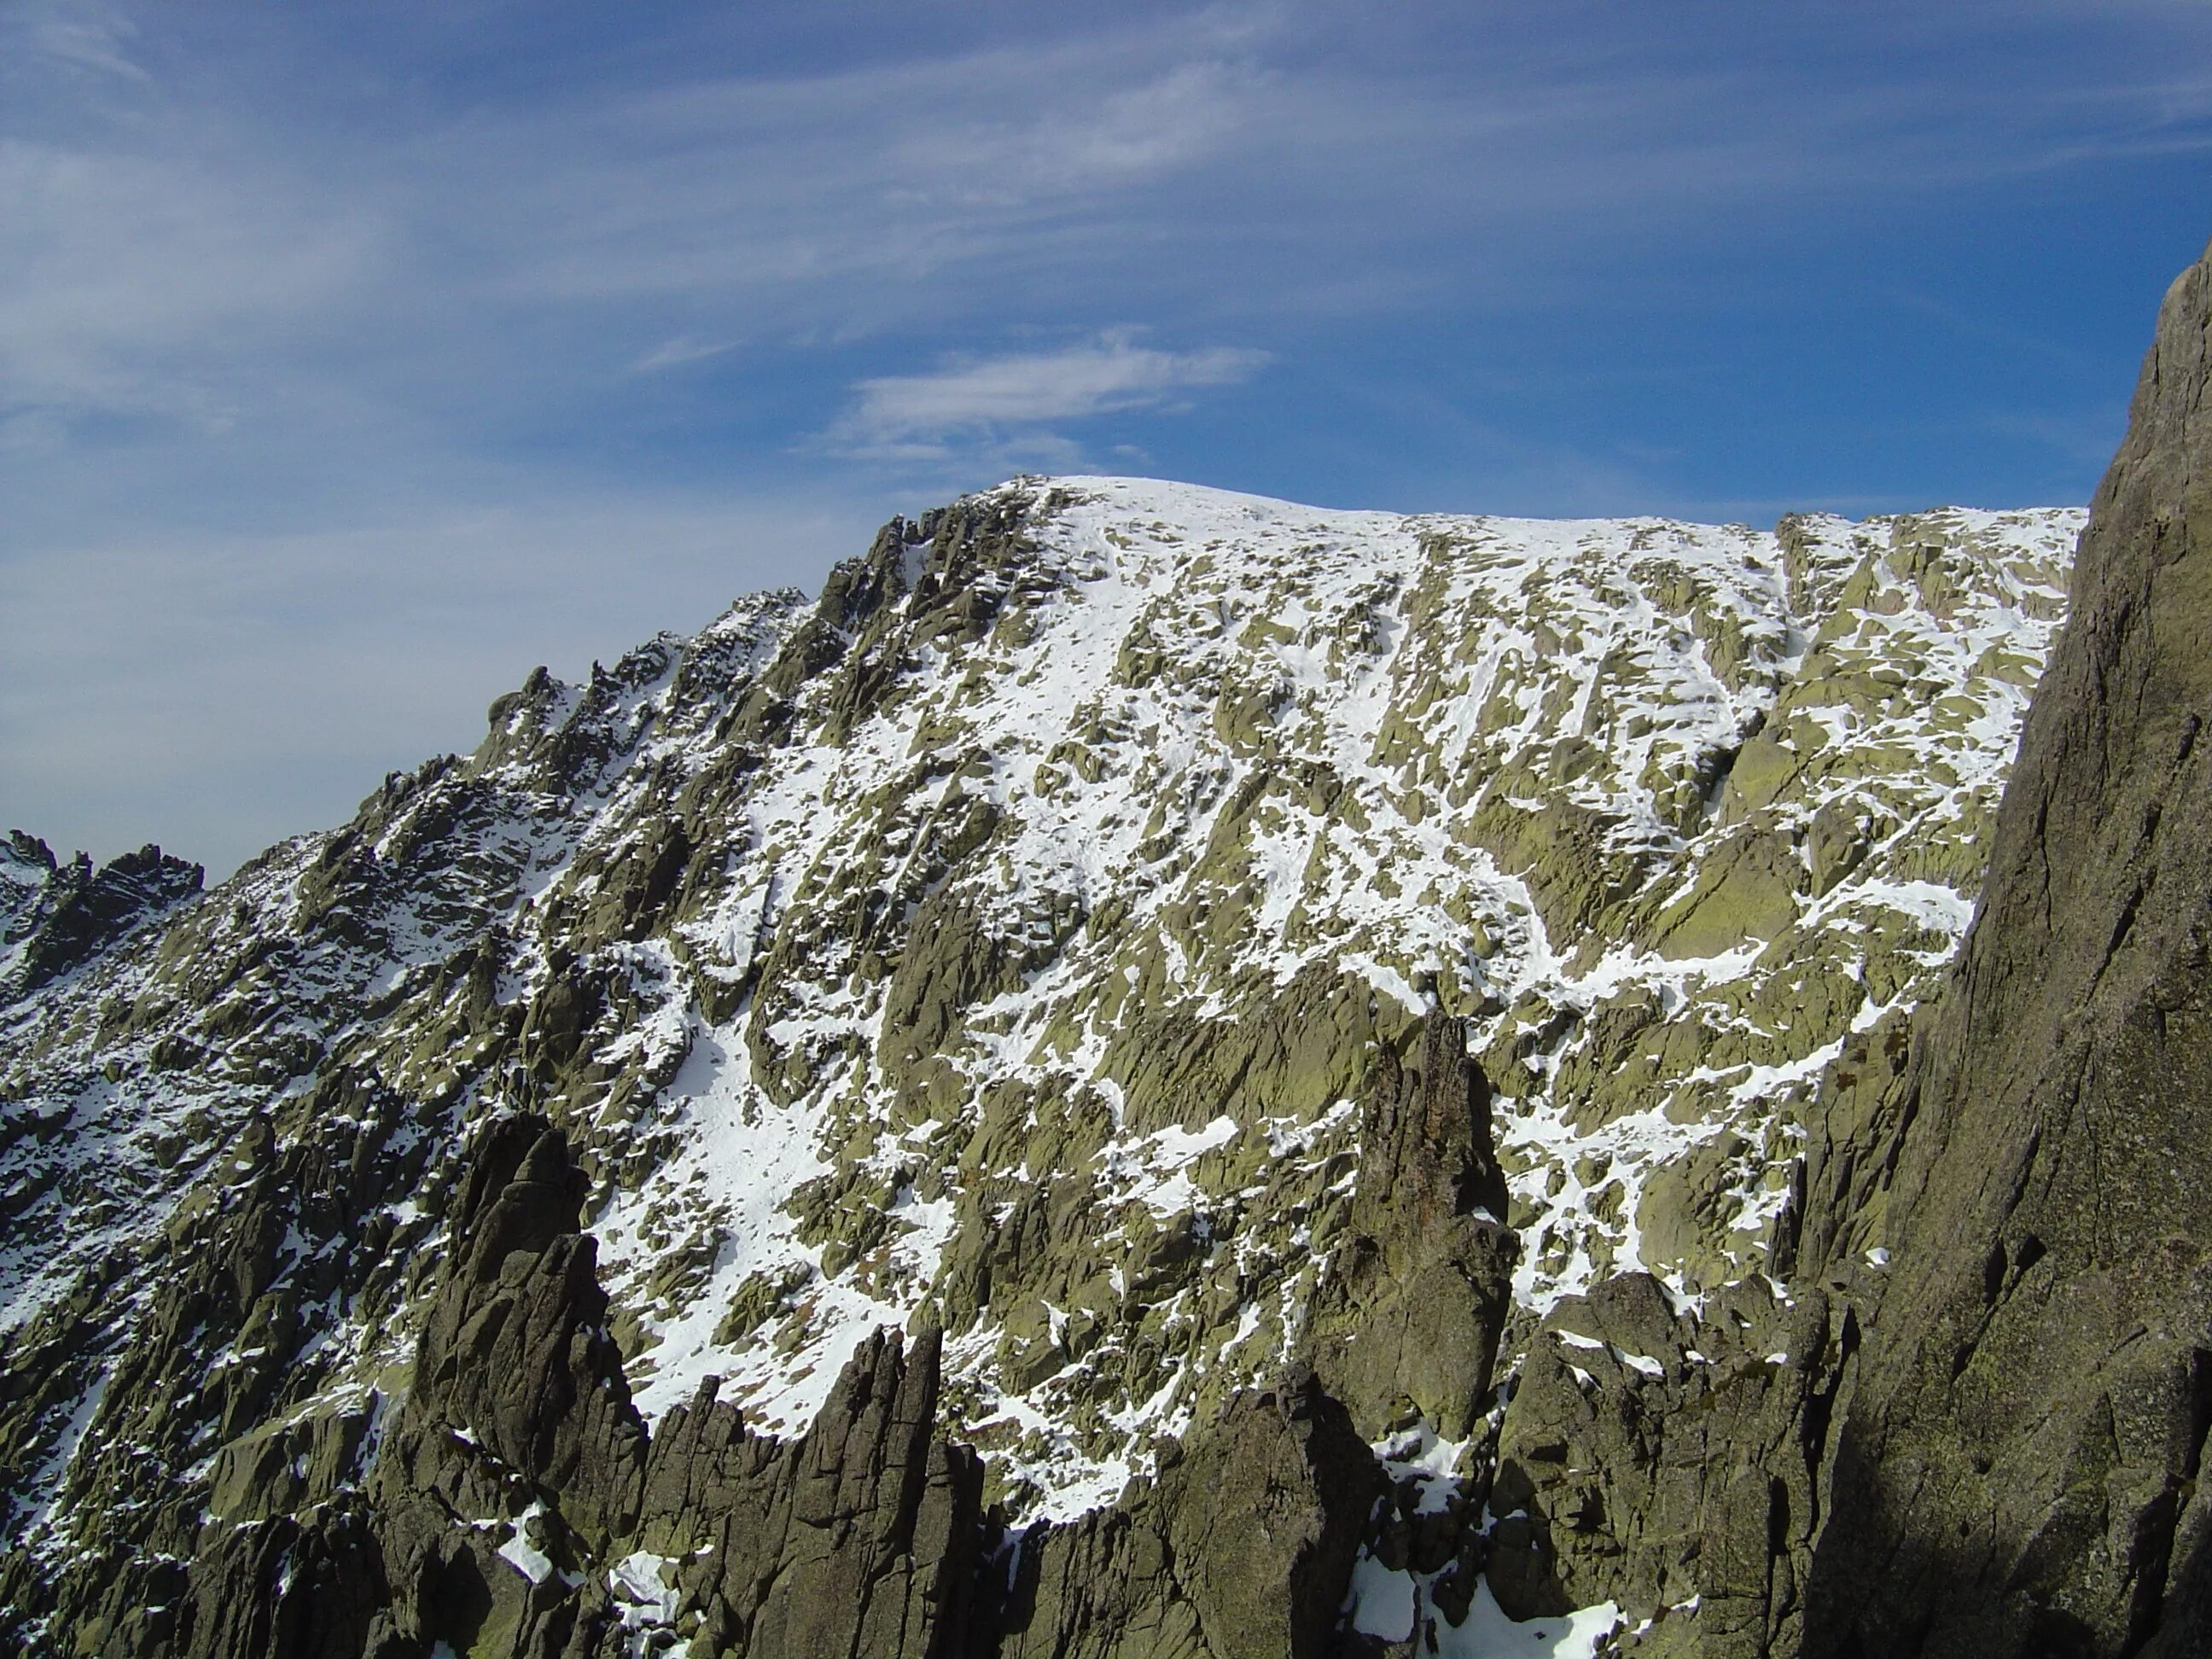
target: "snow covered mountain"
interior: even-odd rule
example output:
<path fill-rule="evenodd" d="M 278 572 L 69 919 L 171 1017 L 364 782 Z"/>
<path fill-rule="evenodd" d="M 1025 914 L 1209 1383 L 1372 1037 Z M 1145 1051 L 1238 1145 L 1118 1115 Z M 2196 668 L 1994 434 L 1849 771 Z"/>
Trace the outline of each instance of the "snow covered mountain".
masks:
<path fill-rule="evenodd" d="M 1911 1012 L 1938 988 L 1975 908 L 1992 820 L 2066 592 L 2079 511 L 1966 512 L 1745 526 L 1346 514 L 1145 480 L 1026 478 L 886 530 L 822 592 L 754 595 L 689 639 L 663 635 L 575 686 L 539 674 L 495 706 L 480 749 L 389 778 L 343 829 L 281 843 L 215 890 L 154 852 L 95 873 L 18 836 L 0 870 L 0 1484 L 8 1496 L 3 1626 L 38 1651 L 216 1653 L 216 1629 L 279 1632 L 305 1534 L 233 1571 L 281 1516 L 346 1516 L 392 1605 L 379 1651 L 614 1652 L 650 1640 L 768 1653 L 774 1605 L 691 1584 L 675 1524 L 590 1517 L 482 1424 L 449 1418 L 453 1437 L 507 1473 L 467 1491 L 425 1474 L 407 1414 L 463 1406 L 423 1365 L 495 1336 L 467 1323 L 475 1262 L 500 1198 L 483 1174 L 498 1124 L 544 1119 L 566 1144 L 583 1218 L 514 1235 L 538 1253 L 580 1237 L 579 1364 L 662 1447 L 731 1406 L 758 1455 L 910 1387 L 872 1334 L 893 1327 L 928 1352 L 927 1436 L 972 1449 L 980 1544 L 1036 1572 L 1047 1532 L 1103 1550 L 1098 1516 L 1190 1479 L 1209 1428 L 1308 1370 L 1397 1505 L 1322 1531 L 1354 1637 L 1471 1641 L 1469 1620 L 1583 1607 L 1582 1644 L 1705 1595 L 1694 1565 L 1656 1579 L 1576 1567 L 1492 1491 L 1538 1463 L 1516 1382 L 1715 1364 L 1710 1342 L 1659 1355 L 1601 1329 L 1623 1284 L 1656 1285 L 1670 1317 L 1758 1330 L 1802 1313 L 1801 1259 L 1880 1274 L 1885 1180 L 1837 1155 L 1832 1119 L 1887 1111 Z M 1060 1651 L 1230 1652 L 1203 1585 L 1173 1574 L 1197 1635 Z M 1026 1651 L 1003 1608 L 961 1635 L 932 1623 L 933 1651 Z M 405 1480 L 446 1494 L 403 1550 L 378 1528 Z M 1834 1236 L 1802 1237 L 1808 1184 L 1856 1191 Z M 514 1152 L 501 1178 L 551 1190 L 571 1176 Z"/>

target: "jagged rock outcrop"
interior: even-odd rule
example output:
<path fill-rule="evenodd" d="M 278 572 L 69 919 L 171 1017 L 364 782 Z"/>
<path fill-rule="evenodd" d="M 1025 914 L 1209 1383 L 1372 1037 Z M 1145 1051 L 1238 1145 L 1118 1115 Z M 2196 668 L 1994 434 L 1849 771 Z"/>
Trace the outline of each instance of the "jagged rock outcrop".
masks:
<path fill-rule="evenodd" d="M 0 1002 L 25 996 L 90 959 L 202 890 L 203 867 L 168 855 L 150 844 L 95 868 L 82 853 L 68 863 L 58 863 L 44 842 L 15 830 L 0 851 Z"/>
<path fill-rule="evenodd" d="M 852 1357 L 803 1442 L 781 1442 L 748 1433 L 734 1407 L 714 1402 L 712 1385 L 665 1421 L 654 1442 L 636 1541 L 646 1553 L 669 1562 L 667 1579 L 684 1606 L 701 1609 L 694 1650 L 780 1659 L 819 1655 L 836 1659 L 955 1659 L 969 1652 L 971 1608 L 993 1569 L 984 1559 L 981 1467 L 972 1450 L 938 1438 L 941 1337 L 930 1330 L 908 1352 L 896 1334 L 876 1334 Z"/>
<path fill-rule="evenodd" d="M 180 1659 L 310 1659 L 361 1655 L 374 1659 L 398 1659 L 417 1650 L 390 1638 L 386 1612 L 392 1600 L 369 1517 L 358 1503 L 348 1501 L 316 1509 L 303 1519 L 284 1515 L 233 1528 L 209 1528 L 204 1546 L 189 1559 L 167 1562 L 158 1593 L 169 1599 L 149 1607 L 143 1626 L 124 1634 L 105 1651 L 156 1653 Z"/>
<path fill-rule="evenodd" d="M 993 1632 L 1001 1659 L 1321 1659 L 1337 1651 L 1343 1607 L 1355 1559 L 1385 1486 L 1372 1457 L 1343 1407 L 1308 1373 L 1232 1398 L 1217 1420 L 1194 1430 L 1178 1457 L 1148 1486 L 1071 1525 L 1038 1528 L 1018 1537 L 1007 1597 Z"/>
<path fill-rule="evenodd" d="M 1422 1025 L 1418 1050 L 1403 1063 L 1386 1050 L 1367 1086 L 1360 1128 L 1357 1182 L 1341 1243 L 1308 1319 L 1313 1365 L 1367 1439 L 1378 1439 L 1413 1421 L 1425 1420 L 1448 1440 L 1465 1439 L 1486 1407 L 1498 1341 L 1509 1314 L 1517 1242 L 1503 1224 L 1509 1197 L 1493 1146 L 1491 1087 L 1469 1054 L 1462 1022 L 1433 1010 Z"/>
<path fill-rule="evenodd" d="M 1638 1652 L 1745 1659 L 1796 1652 L 1805 1628 L 1804 1579 L 1824 1511 L 1823 1462 L 1830 1423 L 1860 1339 L 1852 1310 L 1809 1287 L 1784 1304 L 1763 1279 L 1748 1279 L 1714 1296 L 1699 1312 L 1678 1311 L 1658 1281 L 1639 1274 L 1621 1276 L 1555 1307 L 1533 1339 L 1501 1426 L 1488 1557 L 1489 1579 L 1503 1608 L 1522 1620 L 1612 1601 L 1648 1633 L 1628 1645 Z"/>
<path fill-rule="evenodd" d="M 2095 501 L 2075 568 L 2075 607 L 2039 687 L 1995 827 L 1989 880 L 1963 953 L 1940 999 L 1915 1014 L 1894 1007 L 1844 1037 L 1807 1115 L 1808 1144 L 1777 1213 L 1772 1267 L 1790 1278 L 1781 1300 L 1749 1278 L 1685 1305 L 1646 1277 L 1628 1274 L 1557 1304 L 1531 1341 L 1500 1428 L 1488 1577 L 1509 1612 L 1549 1613 L 1610 1600 L 1627 1614 L 1623 1651 L 1873 1659 L 1875 1656 L 2179 1656 L 2212 1649 L 2212 1511 L 2202 1468 L 2212 1415 L 2212 1239 L 2198 1219 L 2212 1135 L 2212 763 L 2198 740 L 2212 690 L 2212 255 L 2168 293 L 2122 448 Z"/>
<path fill-rule="evenodd" d="M 166 1579 L 172 1617 L 131 1632 L 123 1650 L 209 1659 L 251 1652 L 276 1659 L 397 1659 L 433 1649 L 527 1659 L 611 1658 L 676 1639 L 763 1659 L 966 1659 L 971 1601 L 990 1587 L 975 1456 L 938 1438 L 939 1337 L 927 1333 L 909 1356 L 895 1334 L 872 1337 L 848 1363 L 806 1436 L 789 1442 L 752 1434 L 709 1383 L 647 1439 L 605 1324 L 591 1238 L 577 1231 L 582 1180 L 562 1136 L 543 1120 L 507 1118 L 490 1125 L 474 1153 L 459 1204 L 463 1237 L 434 1296 L 410 1386 L 366 1456 L 374 1473 L 295 1515 L 210 1520 Z"/>
<path fill-rule="evenodd" d="M 878 1333 L 854 1355 L 805 1437 L 789 1442 L 752 1434 L 710 1379 L 647 1440 L 609 1338 L 588 1237 L 575 1231 L 580 1177 L 559 1133 L 542 1121 L 511 1117 L 491 1125 L 475 1153 L 459 1201 L 463 1237 L 435 1297 L 410 1389 L 382 1437 L 367 1486 L 292 1516 L 210 1525 L 173 1589 L 184 1612 L 153 1650 L 185 1655 L 394 1656 L 434 1647 L 526 1659 L 624 1654 L 659 1630 L 701 1651 L 771 1659 L 976 1659 L 1029 1655 L 1320 1659 L 1334 1650 L 1351 1569 L 1384 1486 L 1346 1412 L 1307 1373 L 1237 1397 L 1153 1479 L 1073 1526 L 1030 1528 L 990 1550 L 975 1455 L 939 1437 L 940 1334 L 927 1330 L 908 1353 L 896 1334 Z"/>
<path fill-rule="evenodd" d="M 1887 1148 L 1890 1283 L 1835 1449 L 1833 1510 L 1814 1559 L 1807 1650 L 1818 1655 L 2186 1655 L 2212 1649 L 2212 1486 L 2201 1478 L 2212 1407 L 2212 1240 L 2202 1209 L 2212 1177 L 2212 750 L 2200 738 L 2212 708 L 2212 260 L 2188 270 L 2167 293 L 2122 448 L 2100 489 L 2078 556 L 2075 607 L 2031 711 L 1997 826 L 1978 925 L 1914 1063 L 1899 1132 Z"/>
<path fill-rule="evenodd" d="M 392 1624 L 404 1638 L 469 1651 L 557 1652 L 575 1631 L 611 1619 L 604 1595 L 566 1595 L 549 1564 L 570 1567 L 600 1557 L 634 1524 L 648 1443 L 607 1323 L 607 1298 L 597 1279 L 595 1240 L 579 1231 L 585 1182 L 561 1133 L 545 1121 L 516 1116 L 489 1125 L 458 1199 L 456 1244 L 420 1338 L 404 1400 L 380 1446 L 367 1492 L 376 1510 L 386 1574 L 396 1589 Z M 536 1555 L 502 1555 L 502 1534 Z"/>

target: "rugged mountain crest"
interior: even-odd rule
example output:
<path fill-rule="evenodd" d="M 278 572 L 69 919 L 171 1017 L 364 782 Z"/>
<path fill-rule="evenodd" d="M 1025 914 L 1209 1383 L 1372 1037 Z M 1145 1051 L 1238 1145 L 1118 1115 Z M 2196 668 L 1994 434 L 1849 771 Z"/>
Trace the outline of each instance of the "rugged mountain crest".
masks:
<path fill-rule="evenodd" d="M 84 854 L 60 866 L 45 842 L 17 830 L 0 848 L 0 996 L 11 1000 L 28 994 L 105 951 L 201 890 L 203 868 L 166 855 L 155 845 L 120 856 L 96 871 Z"/>
<path fill-rule="evenodd" d="M 42 981 L 2 987 L 0 1477 L 10 1498 L 0 1593 L 9 1633 L 40 1651 L 463 1653 L 1236 1654 L 1477 1646 L 1534 1613 L 1572 1637 L 1784 1652 L 1800 1638 L 1824 1504 L 1828 1426 L 1851 1385 L 1886 1207 L 1909 1201 L 1877 1139 L 1911 1115 L 1895 1055 L 1964 932 L 2018 723 L 2061 610 L 2077 514 L 1966 512 L 1738 527 L 1349 515 L 1139 480 L 1022 481 L 884 531 L 813 602 L 771 593 L 567 686 L 541 672 L 495 705 L 481 748 L 389 779 L 346 827 L 280 845 L 210 894 L 169 898 L 168 863 L 127 872 L 146 899 Z"/>

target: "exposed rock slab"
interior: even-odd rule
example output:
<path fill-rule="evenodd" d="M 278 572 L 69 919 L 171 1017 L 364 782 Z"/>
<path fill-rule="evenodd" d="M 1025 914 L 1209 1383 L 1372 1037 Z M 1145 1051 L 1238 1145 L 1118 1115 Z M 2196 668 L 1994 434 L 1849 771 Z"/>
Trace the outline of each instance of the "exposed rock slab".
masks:
<path fill-rule="evenodd" d="M 1835 1402 L 1850 1379 L 1858 1334 L 1850 1308 L 1807 1289 L 1794 1305 L 1779 1304 L 1761 1280 L 1750 1280 L 1714 1297 L 1701 1316 L 1675 1311 L 1665 1290 L 1647 1275 L 1625 1275 L 1557 1306 L 1535 1334 L 1501 1428 L 1487 1571 L 1501 1607 L 1524 1620 L 1613 1601 L 1636 1626 L 1690 1607 L 1673 1628 L 1695 1627 L 1693 1653 L 1737 1659 L 1796 1651 L 1805 1619 L 1803 1580 L 1822 1515 L 1821 1461 Z"/>
<path fill-rule="evenodd" d="M 1384 1483 L 1345 1409 L 1309 1376 L 1234 1398 L 1217 1421 L 1195 1431 L 1182 1456 L 1149 1488 L 1133 1489 L 1120 1504 L 1067 1526 L 1040 1528 L 1019 1539 L 1011 1592 L 997 1621 L 1000 1659 L 1319 1659 L 1334 1651 L 1353 1562 Z"/>
<path fill-rule="evenodd" d="M 2212 263 L 2199 263 L 2171 289 L 2136 390 L 2128 436 L 2099 491 L 2077 561 L 2075 607 L 2033 706 L 2000 817 L 1978 925 L 1915 1066 L 1887 1200 L 1893 1276 L 1836 1453 L 1834 1513 L 1814 1559 L 1807 1651 L 1821 1655 L 2184 1654 L 2211 1650 L 2212 1516 L 2199 1474 L 2212 1408 L 2212 1237 L 2202 1220 L 2212 1182 L 2212 754 L 2201 730 L 2212 712 Z"/>

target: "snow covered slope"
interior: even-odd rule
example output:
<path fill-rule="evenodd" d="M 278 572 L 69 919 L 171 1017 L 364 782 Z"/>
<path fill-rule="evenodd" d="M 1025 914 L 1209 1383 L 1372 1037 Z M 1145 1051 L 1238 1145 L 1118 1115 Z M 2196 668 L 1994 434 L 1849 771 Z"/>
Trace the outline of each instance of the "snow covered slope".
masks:
<path fill-rule="evenodd" d="M 1297 1355 L 1354 1195 L 1361 1091 L 1379 1052 L 1405 1052 L 1432 1006 L 1458 1018 L 1492 1086 L 1527 1314 L 1639 1264 L 1688 1297 L 1779 1261 L 1808 1103 L 1850 1042 L 1879 1042 L 1939 980 L 1973 910 L 1986 831 L 2064 593 L 2077 511 L 1788 519 L 1774 533 L 1649 520 L 1564 522 L 1336 513 L 1153 481 L 1023 480 L 887 531 L 811 605 L 794 592 L 747 599 L 693 639 L 661 637 L 574 687 L 541 676 L 496 705 L 482 748 L 388 780 L 347 828 L 280 845 L 222 886 L 0 1006 L 0 1311 L 11 1344 L 0 1462 L 28 1573 L 149 1536 L 117 1503 L 197 1509 L 270 1426 L 367 1413 L 405 1386 L 422 1283 L 440 1254 L 468 1127 L 506 1108 L 549 1113 L 582 1149 L 618 1337 L 648 1419 L 717 1376 L 757 1424 L 802 1429 L 856 1342 L 878 1324 L 943 1323 L 948 1408 L 1016 1515 L 1067 1516 L 1109 1500 L 1200 1413 Z"/>

